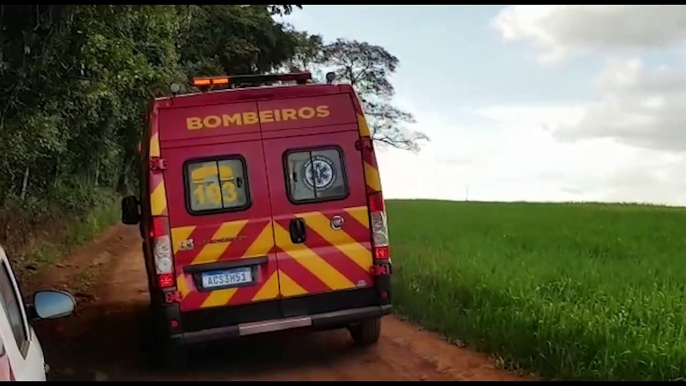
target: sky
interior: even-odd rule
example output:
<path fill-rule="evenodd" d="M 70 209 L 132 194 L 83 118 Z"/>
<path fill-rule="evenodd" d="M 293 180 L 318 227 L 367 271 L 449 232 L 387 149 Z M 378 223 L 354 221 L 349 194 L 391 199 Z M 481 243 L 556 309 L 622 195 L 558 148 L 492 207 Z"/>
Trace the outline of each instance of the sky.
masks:
<path fill-rule="evenodd" d="M 298 29 L 322 35 L 326 43 L 342 37 L 382 46 L 401 61 L 391 80 L 396 92 L 392 103 L 414 115 L 417 122 L 407 128 L 426 133 L 430 139 L 418 154 L 392 149 L 376 150 L 385 198 L 423 198 L 480 201 L 581 201 L 636 202 L 686 206 L 686 6 L 320 6 L 306 5 L 283 19 Z"/>

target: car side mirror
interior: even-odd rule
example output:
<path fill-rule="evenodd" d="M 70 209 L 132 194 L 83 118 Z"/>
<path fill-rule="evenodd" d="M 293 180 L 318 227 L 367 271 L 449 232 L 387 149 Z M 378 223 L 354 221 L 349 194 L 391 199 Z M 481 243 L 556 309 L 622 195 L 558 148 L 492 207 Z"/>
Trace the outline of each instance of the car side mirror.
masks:
<path fill-rule="evenodd" d="M 39 291 L 34 294 L 32 308 L 32 316 L 39 319 L 55 319 L 65 317 L 71 315 L 76 306 L 76 302 L 72 295 L 66 292 L 51 290 L 47 290 L 43 291 Z"/>
<path fill-rule="evenodd" d="M 139 210 L 140 205 L 138 199 L 134 196 L 128 196 L 123 199 L 121 203 L 122 208 L 122 222 L 127 225 L 135 225 L 139 223 L 141 219 L 141 216 Z"/>

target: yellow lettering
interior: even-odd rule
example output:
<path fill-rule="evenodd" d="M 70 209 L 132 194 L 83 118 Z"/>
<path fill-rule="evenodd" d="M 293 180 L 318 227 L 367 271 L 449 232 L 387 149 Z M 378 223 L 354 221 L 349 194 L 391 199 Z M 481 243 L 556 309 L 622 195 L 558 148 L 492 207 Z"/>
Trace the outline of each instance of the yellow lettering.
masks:
<path fill-rule="evenodd" d="M 202 205 L 205 203 L 204 186 L 202 185 L 198 185 L 196 189 L 195 188 L 194 193 L 197 197 L 199 204 Z"/>
<path fill-rule="evenodd" d="M 244 112 L 243 115 L 243 122 L 245 125 L 249 125 L 256 124 L 260 121 L 256 112 Z"/>
<path fill-rule="evenodd" d="M 217 116 L 208 116 L 203 119 L 203 123 L 205 127 L 210 128 L 215 128 L 220 126 L 222 122 L 221 118 Z"/>
<path fill-rule="evenodd" d="M 206 187 L 206 191 L 210 199 L 213 204 L 218 205 L 222 202 L 222 193 L 221 193 L 219 184 L 215 183 L 212 183 Z"/>
<path fill-rule="evenodd" d="M 297 111 L 294 109 L 282 109 L 282 117 L 284 121 L 291 120 L 297 120 Z"/>
<path fill-rule="evenodd" d="M 317 117 L 322 118 L 328 117 L 331 114 L 327 105 L 321 105 L 316 107 Z"/>
<path fill-rule="evenodd" d="M 222 116 L 223 120 L 223 126 L 228 127 L 228 126 L 237 125 L 242 125 L 242 123 L 241 114 L 237 113 L 236 114 L 230 115 L 226 115 L 226 114 Z"/>
<path fill-rule="evenodd" d="M 197 117 L 189 117 L 191 118 L 187 118 L 187 129 L 190 130 L 197 130 L 202 128 L 203 127 L 202 123 L 201 118 Z"/>
<path fill-rule="evenodd" d="M 306 106 L 301 108 L 298 111 L 298 116 L 301 118 L 306 119 L 310 119 L 314 117 L 316 113 L 315 111 L 316 110 L 311 107 Z"/>
<path fill-rule="evenodd" d="M 238 195 L 235 184 L 233 182 L 227 181 L 227 182 L 222 183 L 224 204 L 230 204 L 236 201 L 238 197 Z"/>
<path fill-rule="evenodd" d="M 268 111 L 260 111 L 259 114 L 260 122 L 266 123 L 270 123 L 275 121 L 273 115 L 274 111 L 270 110 L 266 110 Z"/>
<path fill-rule="evenodd" d="M 226 127 L 258 124 L 259 122 L 266 123 L 303 119 L 322 118 L 329 117 L 331 113 L 328 105 L 320 105 L 315 107 L 305 106 L 298 109 L 287 108 L 278 110 L 267 110 L 256 112 L 247 112 L 231 114 L 224 114 L 220 116 L 214 115 L 207 116 L 203 118 L 199 117 L 190 117 L 186 119 L 188 130 L 197 130 L 205 128 L 216 128 L 222 126 Z"/>

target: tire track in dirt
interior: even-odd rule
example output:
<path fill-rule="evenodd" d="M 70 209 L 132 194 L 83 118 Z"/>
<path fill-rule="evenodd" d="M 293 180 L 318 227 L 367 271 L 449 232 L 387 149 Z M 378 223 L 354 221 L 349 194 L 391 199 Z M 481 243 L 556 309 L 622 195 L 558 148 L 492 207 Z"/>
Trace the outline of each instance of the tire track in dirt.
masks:
<path fill-rule="evenodd" d="M 36 329 L 52 370 L 49 376 L 52 380 L 364 380 L 523 380 L 517 374 L 496 368 L 492 359 L 485 355 L 447 343 L 438 335 L 390 316 L 384 317 L 381 338 L 375 346 L 364 348 L 355 347 L 346 330 L 320 332 L 292 331 L 247 337 L 194 351 L 189 368 L 182 373 L 163 373 L 146 368 L 143 328 L 148 299 L 146 275 L 140 248 L 141 240 L 137 228 L 119 225 L 110 229 L 93 242 L 74 251 L 30 288 L 60 288 L 80 291 L 76 313 L 68 319 L 36 323 Z M 90 283 L 78 289 L 78 283 L 84 275 Z"/>

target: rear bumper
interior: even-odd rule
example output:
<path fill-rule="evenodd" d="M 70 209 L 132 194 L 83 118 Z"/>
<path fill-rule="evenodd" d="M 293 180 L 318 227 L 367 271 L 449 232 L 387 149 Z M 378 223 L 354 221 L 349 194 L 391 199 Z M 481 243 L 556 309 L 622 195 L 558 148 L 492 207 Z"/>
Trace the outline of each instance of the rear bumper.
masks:
<path fill-rule="evenodd" d="M 246 323 L 231 326 L 214 328 L 171 335 L 173 343 L 184 345 L 200 343 L 211 341 L 234 338 L 244 336 L 300 328 L 323 329 L 337 328 L 383 316 L 390 312 L 391 305 L 380 305 L 336 311 L 304 316 L 299 316 Z"/>

